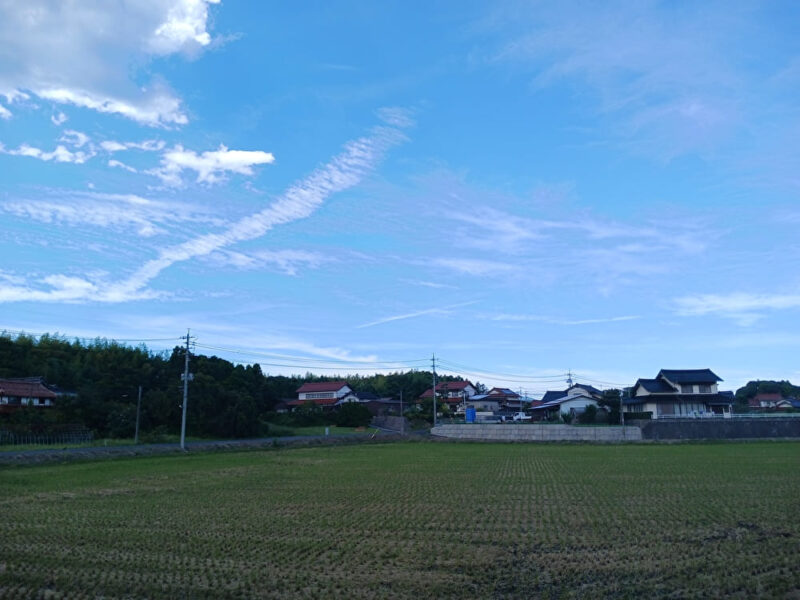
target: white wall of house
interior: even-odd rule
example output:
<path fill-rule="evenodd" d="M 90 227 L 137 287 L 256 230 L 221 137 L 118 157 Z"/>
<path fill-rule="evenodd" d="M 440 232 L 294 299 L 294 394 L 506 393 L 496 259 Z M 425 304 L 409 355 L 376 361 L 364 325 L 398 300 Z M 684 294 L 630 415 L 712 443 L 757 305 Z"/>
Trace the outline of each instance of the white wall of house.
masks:
<path fill-rule="evenodd" d="M 327 399 L 325 398 L 342 398 L 353 392 L 349 386 L 343 386 L 340 390 L 336 391 L 314 392 L 305 392 L 299 393 L 298 398 L 300 400 Z"/>
<path fill-rule="evenodd" d="M 561 413 L 579 412 L 583 412 L 587 406 L 591 405 L 597 407 L 598 405 L 596 400 L 586 397 L 579 397 L 562 402 L 559 409 Z"/>

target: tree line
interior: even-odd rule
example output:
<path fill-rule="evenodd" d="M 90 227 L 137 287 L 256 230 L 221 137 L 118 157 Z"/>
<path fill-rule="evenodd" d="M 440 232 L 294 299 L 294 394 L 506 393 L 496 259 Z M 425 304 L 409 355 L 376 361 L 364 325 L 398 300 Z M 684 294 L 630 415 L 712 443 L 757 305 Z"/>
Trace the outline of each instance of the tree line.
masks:
<path fill-rule="evenodd" d="M 55 335 L 29 336 L 0 333 L 0 378 L 42 376 L 47 383 L 69 393 L 59 398 L 55 410 L 20 410 L 0 416 L 5 423 L 43 427 L 49 424 L 83 424 L 102 437 L 133 437 L 135 423 L 138 387 L 143 389 L 139 432 L 154 435 L 178 432 L 180 424 L 183 386 L 181 378 L 184 369 L 185 347 L 177 346 L 170 351 L 154 352 L 143 345 L 131 346 L 100 338 L 87 342 Z M 397 397 L 402 392 L 406 400 L 416 400 L 431 384 L 432 374 L 428 371 L 411 371 L 388 374 L 319 376 L 308 373 L 303 376 L 266 376 L 258 365 L 235 364 L 222 358 L 191 353 L 190 368 L 193 378 L 189 385 L 187 431 L 196 436 L 242 437 L 268 435 L 267 423 L 279 401 L 297 398 L 296 389 L 306 382 L 345 380 L 357 392 L 371 392 L 380 397 Z M 440 380 L 457 380 L 453 377 L 444 377 Z"/>

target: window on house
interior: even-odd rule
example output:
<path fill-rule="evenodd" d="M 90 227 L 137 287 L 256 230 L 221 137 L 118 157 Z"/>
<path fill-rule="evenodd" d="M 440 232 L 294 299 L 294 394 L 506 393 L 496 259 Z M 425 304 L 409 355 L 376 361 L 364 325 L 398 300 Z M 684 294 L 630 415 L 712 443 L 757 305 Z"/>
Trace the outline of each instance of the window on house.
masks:
<path fill-rule="evenodd" d="M 681 393 L 687 394 L 691 394 L 693 391 L 693 385 L 691 384 L 681 384 Z"/>
<path fill-rule="evenodd" d="M 699 388 L 699 392 L 703 394 L 706 394 L 711 393 L 711 386 L 709 385 L 700 385 Z"/>

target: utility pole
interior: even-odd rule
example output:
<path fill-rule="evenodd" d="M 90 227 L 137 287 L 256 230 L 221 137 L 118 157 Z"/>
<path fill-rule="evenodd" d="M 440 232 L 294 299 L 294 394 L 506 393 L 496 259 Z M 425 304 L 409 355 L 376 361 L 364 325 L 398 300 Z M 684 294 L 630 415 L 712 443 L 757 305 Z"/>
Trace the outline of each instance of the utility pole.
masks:
<path fill-rule="evenodd" d="M 183 380 L 184 380 L 183 391 L 182 418 L 181 432 L 180 445 L 181 449 L 185 451 L 185 435 L 187 411 L 189 374 L 189 360 L 190 338 L 190 330 L 187 328 L 185 356 L 185 364 Z"/>
<path fill-rule="evenodd" d="M 433 427 L 436 427 L 437 423 L 437 414 L 436 391 L 436 376 L 435 363 L 436 365 L 435 357 L 435 353 L 432 356 L 432 368 L 433 390 Z"/>
<path fill-rule="evenodd" d="M 401 435 L 405 435 L 404 427 L 405 423 L 405 419 L 403 411 L 403 391 L 401 388 L 400 393 L 400 406 L 401 428 Z"/>
<path fill-rule="evenodd" d="M 138 395 L 136 417 L 135 434 L 135 438 L 134 443 L 137 444 L 139 443 L 139 433 L 140 417 L 140 413 L 142 394 L 142 387 L 140 384 L 138 387 Z"/>

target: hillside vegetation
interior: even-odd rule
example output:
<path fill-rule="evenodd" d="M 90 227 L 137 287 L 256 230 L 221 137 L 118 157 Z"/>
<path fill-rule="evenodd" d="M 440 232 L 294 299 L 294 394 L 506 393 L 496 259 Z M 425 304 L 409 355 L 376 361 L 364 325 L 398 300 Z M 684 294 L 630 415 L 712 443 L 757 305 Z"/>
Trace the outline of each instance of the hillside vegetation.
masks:
<path fill-rule="evenodd" d="M 53 423 L 84 424 L 101 437 L 133 437 L 138 385 L 143 387 L 141 430 L 145 437 L 177 432 L 180 426 L 182 395 L 181 375 L 184 369 L 184 348 L 177 346 L 171 352 L 155 353 L 143 345 L 134 347 L 103 339 L 88 343 L 47 335 L 38 338 L 0 334 L 0 377 L 28 377 L 43 376 L 47 382 L 77 395 L 59 399 L 57 410 L 29 409 L 0 417 L 0 423 L 40 427 Z M 249 437 L 269 433 L 265 421 L 278 401 L 297 397 L 296 389 L 305 382 L 346 379 L 355 391 L 368 391 L 381 396 L 397 395 L 402 390 L 406 398 L 416 398 L 431 385 L 431 372 L 421 371 L 368 376 L 341 374 L 322 377 L 311 374 L 293 377 L 265 375 L 258 364 L 242 365 L 214 356 L 197 355 L 192 353 L 190 370 L 195 378 L 191 381 L 187 428 L 194 436 L 229 437 Z"/>

